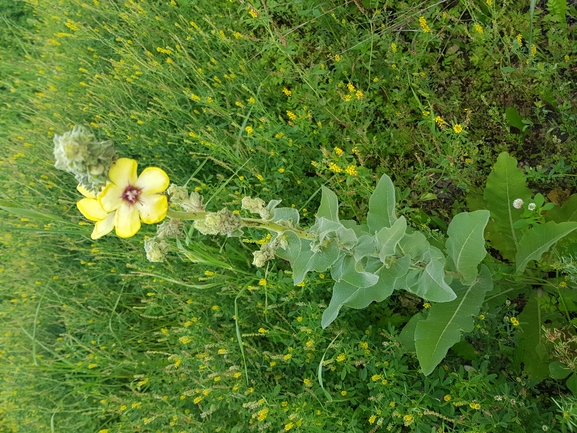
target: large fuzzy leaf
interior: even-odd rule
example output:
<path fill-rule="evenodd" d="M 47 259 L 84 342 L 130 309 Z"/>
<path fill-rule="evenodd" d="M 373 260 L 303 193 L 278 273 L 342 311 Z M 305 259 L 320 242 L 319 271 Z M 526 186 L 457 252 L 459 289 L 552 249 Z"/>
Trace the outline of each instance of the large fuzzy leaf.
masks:
<path fill-rule="evenodd" d="M 447 231 L 448 237 L 446 244 L 447 252 L 451 258 L 455 267 L 456 271 L 462 275 L 462 282 L 465 284 L 471 284 L 475 279 L 478 273 L 478 266 L 485 257 L 487 253 L 484 247 L 484 230 L 490 217 L 490 212 L 486 210 L 479 210 L 470 213 L 464 212 L 459 214 L 454 217 L 449 226 Z"/>
<path fill-rule="evenodd" d="M 339 222 L 338 213 L 338 199 L 335 193 L 329 189 L 323 186 L 322 189 L 322 193 L 321 202 L 318 210 L 316 216 L 319 218 L 323 217 L 331 221 Z"/>
<path fill-rule="evenodd" d="M 528 201 L 531 196 L 531 192 L 526 186 L 526 179 L 524 173 L 517 166 L 517 160 L 505 152 L 500 154 L 494 167 L 488 178 L 483 197 L 487 208 L 491 214 L 490 221 L 487 227 L 486 236 L 493 247 L 499 251 L 504 258 L 514 261 L 518 243 L 517 233 L 513 226 L 514 222 L 519 219 L 523 211 L 513 207 L 513 201 L 518 198 Z"/>
<path fill-rule="evenodd" d="M 543 254 L 554 244 L 560 239 L 577 229 L 577 222 L 569 222 L 557 223 L 550 221 L 545 224 L 536 225 L 525 233 L 519 243 L 518 251 L 516 256 L 517 272 L 522 274 L 530 260 L 539 260 Z"/>
<path fill-rule="evenodd" d="M 460 341 L 462 332 L 470 332 L 473 328 L 473 316 L 478 314 L 487 292 L 493 288 L 490 270 L 483 264 L 479 277 L 474 284 L 467 286 L 455 281 L 452 286 L 458 298 L 450 302 L 431 305 L 427 319 L 418 321 L 415 332 L 415 343 L 418 359 L 422 370 L 425 375 L 430 374 L 446 355 L 448 350 L 455 344 Z"/>
<path fill-rule="evenodd" d="M 367 223 L 370 233 L 373 234 L 385 227 L 391 227 L 396 220 L 395 209 L 396 202 L 394 186 L 389 176 L 385 175 L 382 176 L 369 200 L 369 209 L 367 219 Z"/>

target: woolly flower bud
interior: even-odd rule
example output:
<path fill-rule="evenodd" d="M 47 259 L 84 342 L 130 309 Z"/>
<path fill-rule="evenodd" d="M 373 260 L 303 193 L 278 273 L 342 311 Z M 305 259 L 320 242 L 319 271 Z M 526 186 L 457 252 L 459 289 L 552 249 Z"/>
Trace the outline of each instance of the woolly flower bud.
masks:
<path fill-rule="evenodd" d="M 159 239 L 166 238 L 179 238 L 183 231 L 183 225 L 180 219 L 171 219 L 169 218 L 164 220 L 161 224 L 157 226 L 157 236 Z"/>
<path fill-rule="evenodd" d="M 175 184 L 171 184 L 167 191 L 170 196 L 170 202 L 181 207 L 188 212 L 202 212 L 206 210 L 203 204 L 203 197 L 199 194 L 195 192 L 190 193 L 190 197 L 186 187 L 182 187 Z"/>
<path fill-rule="evenodd" d="M 169 244 L 163 240 L 156 237 L 144 239 L 144 248 L 146 253 L 147 259 L 151 262 L 163 262 L 165 258 L 165 255 L 169 248 Z"/>
<path fill-rule="evenodd" d="M 524 201 L 520 198 L 518 198 L 513 201 L 513 207 L 516 209 L 521 209 L 524 203 Z"/>
<path fill-rule="evenodd" d="M 204 220 L 196 220 L 193 226 L 202 233 L 206 235 L 213 235 L 217 234 L 230 235 L 235 231 L 241 227 L 242 221 L 240 216 L 233 214 L 228 208 L 224 208 L 217 213 L 211 212 L 207 214 Z"/>
<path fill-rule="evenodd" d="M 55 167 L 62 170 L 72 173 L 80 184 L 90 191 L 97 192 L 106 184 L 108 172 L 112 164 L 117 158 L 116 152 L 111 141 L 104 141 L 98 142 L 92 132 L 88 129 L 77 124 L 72 130 L 60 135 L 54 135 L 54 145 Z"/>
<path fill-rule="evenodd" d="M 241 205 L 242 209 L 247 210 L 252 213 L 256 213 L 260 215 L 262 219 L 270 219 L 270 212 L 265 207 L 265 202 L 259 198 L 243 197 Z"/>
<path fill-rule="evenodd" d="M 265 244 L 261 250 L 253 252 L 253 260 L 252 264 L 257 267 L 262 267 L 269 261 L 273 259 L 275 255 L 273 249 L 269 246 L 267 248 L 263 248 L 267 246 Z"/>

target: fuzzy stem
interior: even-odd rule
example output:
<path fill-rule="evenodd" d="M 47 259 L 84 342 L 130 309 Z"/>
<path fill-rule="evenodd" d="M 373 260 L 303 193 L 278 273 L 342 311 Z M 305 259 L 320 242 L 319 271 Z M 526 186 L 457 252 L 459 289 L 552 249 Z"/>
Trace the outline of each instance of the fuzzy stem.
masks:
<path fill-rule="evenodd" d="M 242 222 L 242 227 L 248 227 L 269 230 L 281 234 L 288 230 L 293 231 L 299 238 L 311 240 L 315 239 L 315 235 L 307 232 L 303 230 L 285 226 L 279 223 L 259 219 L 245 218 L 241 218 Z M 168 209 L 167 216 L 174 219 L 185 220 L 203 220 L 209 212 L 181 212 Z"/>

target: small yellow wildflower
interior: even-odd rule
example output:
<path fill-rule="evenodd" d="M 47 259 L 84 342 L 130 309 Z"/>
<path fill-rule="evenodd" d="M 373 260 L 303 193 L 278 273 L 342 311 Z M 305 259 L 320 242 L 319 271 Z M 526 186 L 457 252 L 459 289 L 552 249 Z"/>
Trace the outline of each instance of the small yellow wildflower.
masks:
<path fill-rule="evenodd" d="M 521 34 L 518 34 L 516 37 L 516 39 L 519 45 L 521 46 L 523 42 L 523 38 Z"/>
<path fill-rule="evenodd" d="M 289 118 L 291 121 L 295 121 L 297 118 L 296 114 L 293 112 L 289 110 L 287 110 L 286 113 Z"/>
<path fill-rule="evenodd" d="M 426 20 L 424 16 L 421 16 L 419 19 L 419 23 L 424 33 L 426 33 L 430 32 L 430 28 L 428 25 Z"/>
<path fill-rule="evenodd" d="M 458 134 L 460 134 L 463 130 L 463 129 L 462 125 L 458 124 L 455 124 L 453 127 L 454 132 Z"/>
<path fill-rule="evenodd" d="M 356 166 L 352 165 L 350 165 L 346 167 L 345 172 L 351 176 L 357 176 L 358 174 L 358 172 Z"/>
<path fill-rule="evenodd" d="M 398 52 L 397 51 L 397 47 L 396 43 L 392 42 L 394 43 L 391 43 L 391 49 L 393 52 L 394 53 Z"/>
<path fill-rule="evenodd" d="M 341 156 L 345 153 L 344 152 L 341 148 L 337 147 L 334 147 L 334 151 L 336 155 L 340 157 Z"/>
<path fill-rule="evenodd" d="M 559 287 L 564 288 L 568 287 L 567 286 L 567 283 L 564 281 L 563 281 L 559 283 Z"/>
<path fill-rule="evenodd" d="M 339 362 L 343 362 L 346 358 L 346 355 L 342 353 L 338 355 L 336 359 L 338 363 Z"/>
<path fill-rule="evenodd" d="M 425 309 L 429 309 L 431 306 L 432 305 L 428 302 L 425 302 L 423 305 L 423 306 Z"/>
<path fill-rule="evenodd" d="M 188 336 L 183 336 L 179 338 L 179 341 L 183 344 L 187 344 L 191 342 L 192 340 L 192 338 Z"/>
<path fill-rule="evenodd" d="M 290 97 L 292 95 L 292 91 L 285 87 L 282 91 L 283 91 L 284 94 L 288 97 Z"/>
<path fill-rule="evenodd" d="M 537 49 L 535 45 L 533 43 L 531 46 L 531 56 L 535 56 L 537 52 Z"/>
<path fill-rule="evenodd" d="M 480 410 L 481 406 L 479 403 L 475 402 L 471 402 L 469 405 L 472 409 L 479 410 Z"/>
<path fill-rule="evenodd" d="M 344 396 L 348 395 L 347 394 L 347 392 L 348 391 L 345 390 L 341 391 L 341 395 Z"/>
<path fill-rule="evenodd" d="M 258 17 L 258 14 L 254 9 L 250 8 L 248 13 L 251 17 L 256 18 Z"/>
<path fill-rule="evenodd" d="M 435 120 L 436 124 L 440 127 L 444 127 L 446 123 L 444 119 L 440 116 L 436 116 L 434 120 Z"/>
<path fill-rule="evenodd" d="M 486 0 L 487 7 L 488 6 L 492 6 L 493 2 L 493 0 Z"/>
<path fill-rule="evenodd" d="M 476 23 L 474 26 L 475 31 L 480 34 L 482 34 L 484 33 L 484 29 L 483 28 L 480 24 Z"/>
<path fill-rule="evenodd" d="M 374 374 L 371 378 L 372 381 L 375 382 L 379 381 L 382 377 L 382 375 L 378 374 Z"/>
<path fill-rule="evenodd" d="M 256 176 L 258 180 L 262 182 L 263 180 L 264 182 L 264 178 L 261 174 L 257 174 Z"/>
<path fill-rule="evenodd" d="M 269 411 L 269 409 L 267 408 L 263 408 L 258 412 L 258 416 L 257 417 L 258 421 L 263 421 L 267 418 Z"/>
<path fill-rule="evenodd" d="M 332 172 L 338 173 L 342 172 L 342 170 L 339 166 L 332 162 L 329 165 L 329 170 L 334 171 Z"/>
<path fill-rule="evenodd" d="M 286 361 L 290 360 L 292 357 L 292 353 L 291 355 L 290 353 L 285 355 L 284 354 L 283 359 Z"/>
<path fill-rule="evenodd" d="M 517 325 L 518 327 L 520 323 L 519 322 L 517 318 L 515 317 L 511 317 L 510 320 L 511 324 L 516 327 Z"/>
<path fill-rule="evenodd" d="M 341 60 L 341 56 L 337 54 L 334 58 L 335 62 L 340 62 Z"/>
<path fill-rule="evenodd" d="M 258 284 L 261 286 L 266 286 L 267 284 L 267 280 L 264 278 L 262 278 L 260 279 Z"/>
<path fill-rule="evenodd" d="M 284 426 L 284 430 L 287 431 L 291 430 L 294 426 L 294 423 L 290 422 L 288 423 Z"/>
<path fill-rule="evenodd" d="M 307 387 L 309 387 L 310 386 L 312 382 L 311 381 L 309 378 L 305 378 L 303 381 L 304 385 Z"/>
<path fill-rule="evenodd" d="M 356 88 L 355 87 L 352 83 L 348 83 L 347 85 L 348 91 L 352 93 L 355 92 Z"/>
<path fill-rule="evenodd" d="M 264 334 L 268 332 L 266 329 L 261 327 L 261 328 L 258 329 L 258 331 L 260 334 Z"/>
<path fill-rule="evenodd" d="M 409 414 L 403 416 L 404 424 L 404 426 L 408 426 L 412 424 L 414 420 L 414 416 Z"/>
<path fill-rule="evenodd" d="M 199 396 L 197 397 L 193 400 L 194 405 L 195 404 L 197 404 L 201 402 L 203 398 L 202 396 Z"/>
<path fill-rule="evenodd" d="M 361 98 L 365 95 L 364 94 L 361 90 L 357 90 L 355 94 L 355 96 L 356 96 L 358 100 L 363 99 Z"/>
<path fill-rule="evenodd" d="M 374 415 L 371 415 L 368 420 L 369 424 L 373 424 L 376 420 L 378 418 Z"/>
<path fill-rule="evenodd" d="M 450 401 L 452 397 L 450 396 L 452 395 L 448 394 L 444 396 L 443 399 L 446 402 Z"/>
<path fill-rule="evenodd" d="M 253 126 L 246 126 L 245 128 L 245 132 L 246 131 L 248 135 L 252 135 L 254 131 L 255 130 L 251 127 Z"/>

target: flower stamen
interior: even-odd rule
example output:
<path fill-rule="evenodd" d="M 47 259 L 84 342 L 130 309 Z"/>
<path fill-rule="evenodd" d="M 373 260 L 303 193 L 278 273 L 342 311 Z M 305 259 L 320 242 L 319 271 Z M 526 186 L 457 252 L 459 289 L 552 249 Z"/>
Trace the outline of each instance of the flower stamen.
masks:
<path fill-rule="evenodd" d="M 135 204 L 138 200 L 141 191 L 142 190 L 132 185 L 128 185 L 122 194 L 121 198 L 132 205 Z"/>

